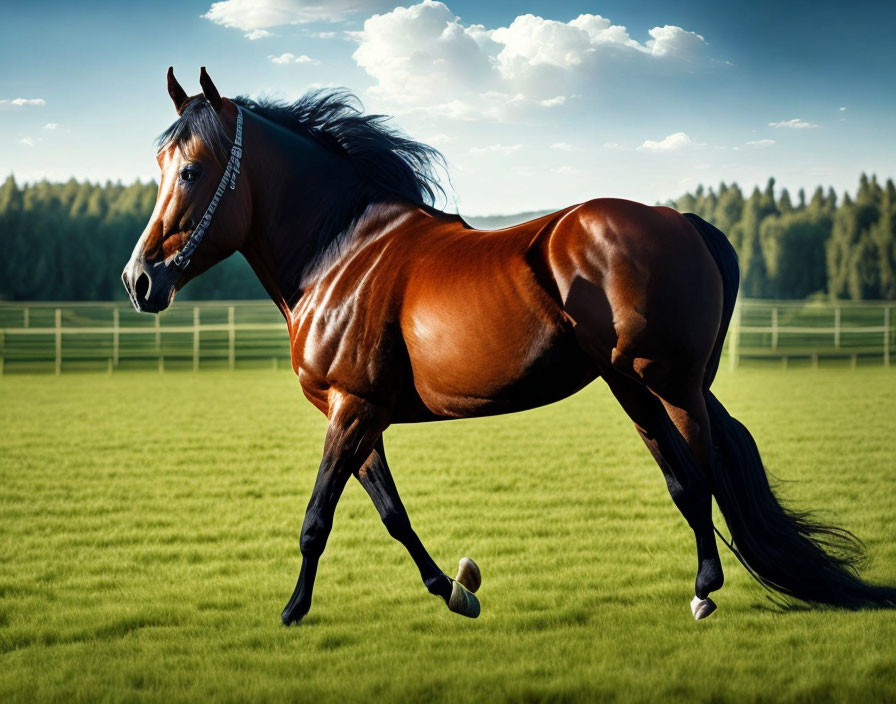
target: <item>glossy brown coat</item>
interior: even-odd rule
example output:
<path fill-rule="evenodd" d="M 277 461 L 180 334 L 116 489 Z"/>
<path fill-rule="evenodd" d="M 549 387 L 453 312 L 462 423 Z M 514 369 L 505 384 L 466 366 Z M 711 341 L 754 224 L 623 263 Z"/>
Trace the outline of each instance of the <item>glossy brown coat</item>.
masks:
<path fill-rule="evenodd" d="M 609 369 L 671 387 L 692 378 L 697 385 L 720 328 L 722 279 L 700 235 L 678 212 L 620 200 L 602 198 L 512 228 L 484 232 L 471 229 L 461 219 L 412 205 L 392 204 L 374 206 L 339 259 L 312 275 L 289 314 L 293 364 L 306 395 L 326 415 L 332 391 L 369 399 L 388 411 L 389 422 L 414 422 L 512 412 L 550 403 L 572 394 Z M 699 311 L 698 329 L 683 331 L 679 321 Z"/>

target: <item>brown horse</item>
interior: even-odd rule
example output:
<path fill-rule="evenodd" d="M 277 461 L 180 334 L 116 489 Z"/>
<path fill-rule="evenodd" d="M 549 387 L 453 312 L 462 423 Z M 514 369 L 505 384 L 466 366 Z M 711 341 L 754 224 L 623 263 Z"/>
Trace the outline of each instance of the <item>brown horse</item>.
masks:
<path fill-rule="evenodd" d="M 180 117 L 160 138 L 161 183 L 155 209 L 122 277 L 136 309 L 155 313 L 169 306 L 176 289 L 237 250 L 244 255 L 287 320 L 294 369 L 306 396 L 329 420 L 323 457 L 302 527 L 300 577 L 282 617 L 287 624 L 300 620 L 310 608 L 315 575 L 344 485 L 353 474 L 372 498 L 389 533 L 407 547 L 429 591 L 443 598 L 453 612 L 478 616 L 479 568 L 465 557 L 454 581 L 435 564 L 412 528 L 387 466 L 382 436 L 389 424 L 475 417 L 524 410 L 566 398 L 600 376 L 624 408 L 662 470 L 673 499 L 695 534 L 698 565 L 692 611 L 698 620 L 716 609 L 708 595 L 724 583 L 710 509 L 713 494 L 725 516 L 739 560 L 766 586 L 806 601 L 849 607 L 894 606 L 896 590 L 864 583 L 855 573 L 849 551 L 858 545 L 848 532 L 818 524 L 782 508 L 772 493 L 752 437 L 709 392 L 739 285 L 736 255 L 722 233 L 696 216 L 616 199 L 592 200 L 518 226 L 491 232 L 473 230 L 460 218 L 429 207 L 436 186 L 430 168 L 439 154 L 386 128 L 382 117 L 361 115 L 346 93 L 311 93 L 292 105 L 222 98 L 202 68 L 202 95 L 188 97 L 169 69 L 168 88 Z"/>

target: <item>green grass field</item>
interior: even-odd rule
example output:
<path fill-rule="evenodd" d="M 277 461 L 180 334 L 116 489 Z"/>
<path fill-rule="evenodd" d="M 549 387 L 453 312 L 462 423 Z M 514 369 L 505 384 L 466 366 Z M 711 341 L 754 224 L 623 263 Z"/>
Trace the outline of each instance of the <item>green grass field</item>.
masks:
<path fill-rule="evenodd" d="M 567 702 L 824 702 L 896 700 L 896 612 L 843 612 L 776 608 L 726 550 L 727 584 L 717 595 L 718 613 L 696 624 L 688 611 L 696 564 L 691 533 L 671 502 L 659 471 L 601 381 L 562 404 L 515 416 L 389 429 L 386 452 L 414 526 L 436 560 L 452 575 L 460 556 L 471 555 L 483 569 L 482 616 L 474 622 L 455 615 L 426 592 L 408 555 L 387 534 L 365 492 L 353 481 L 346 490 L 320 571 L 312 612 L 300 627 L 283 628 L 278 618 L 297 577 L 299 529 L 322 447 L 325 420 L 305 401 L 292 374 L 248 371 L 154 374 L 23 376 L 0 378 L 0 702 L 282 702 L 286 701 Z M 783 493 L 798 506 L 821 508 L 867 542 L 869 579 L 896 583 L 896 373 L 880 368 L 851 371 L 742 371 L 720 374 L 715 392 L 755 435 L 770 470 L 788 482 Z"/>

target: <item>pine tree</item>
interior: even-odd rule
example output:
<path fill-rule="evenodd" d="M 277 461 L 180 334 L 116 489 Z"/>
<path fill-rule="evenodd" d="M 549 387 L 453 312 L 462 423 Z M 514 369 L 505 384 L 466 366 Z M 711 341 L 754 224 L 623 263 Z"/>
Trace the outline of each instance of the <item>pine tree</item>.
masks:
<path fill-rule="evenodd" d="M 776 182 L 773 176 L 768 179 L 768 180 L 760 202 L 760 210 L 761 214 L 760 218 L 763 218 L 769 215 L 777 213 L 778 209 L 775 200 L 774 186 Z"/>
<path fill-rule="evenodd" d="M 759 232 L 762 220 L 764 195 L 756 187 L 744 205 L 742 220 L 735 226 L 736 238 L 740 243 L 739 255 L 742 281 L 741 289 L 744 295 L 750 297 L 766 297 L 767 277 L 765 261 L 762 251 Z M 766 200 L 765 206 L 769 207 Z"/>
<path fill-rule="evenodd" d="M 781 214 L 787 214 L 793 212 L 794 208 L 793 208 L 788 190 L 783 188 L 778 203 L 778 209 Z"/>
<path fill-rule="evenodd" d="M 892 180 L 888 180 L 886 186 L 882 191 L 879 220 L 871 229 L 872 238 L 878 249 L 878 256 L 880 272 L 880 297 L 890 300 L 896 299 L 896 189 Z"/>
<path fill-rule="evenodd" d="M 735 226 L 742 218 L 744 203 L 743 196 L 738 185 L 734 183 L 729 187 L 721 186 L 714 214 L 709 220 L 719 229 L 729 237 L 736 250 L 740 250 L 740 243 Z"/>
<path fill-rule="evenodd" d="M 848 277 L 850 252 L 858 241 L 858 229 L 852 201 L 848 193 L 844 193 L 841 207 L 833 216 L 832 233 L 826 249 L 828 276 L 828 292 L 835 298 L 848 298 Z"/>
<path fill-rule="evenodd" d="M 14 282 L 15 270 L 21 267 L 26 260 L 25 251 L 25 243 L 22 233 L 23 205 L 23 195 L 12 175 L 10 175 L 0 188 L 0 251 L 4 252 L 0 259 L 0 299 L 6 299 L 15 298 Z"/>

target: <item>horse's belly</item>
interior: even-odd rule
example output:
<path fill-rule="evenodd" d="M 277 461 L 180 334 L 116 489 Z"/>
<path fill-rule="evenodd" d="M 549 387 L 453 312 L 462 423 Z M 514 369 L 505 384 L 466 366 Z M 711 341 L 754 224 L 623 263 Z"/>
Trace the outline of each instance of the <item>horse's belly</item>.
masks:
<path fill-rule="evenodd" d="M 500 414 L 524 410 L 548 404 L 567 397 L 598 376 L 596 366 L 581 350 L 571 330 L 560 326 L 547 326 L 537 335 L 525 334 L 525 328 L 510 329 L 503 344 L 497 343 L 494 335 L 469 336 L 462 330 L 452 329 L 449 324 L 438 338 L 425 346 L 409 345 L 414 391 L 424 415 L 431 414 L 435 418 L 458 418 Z"/>

